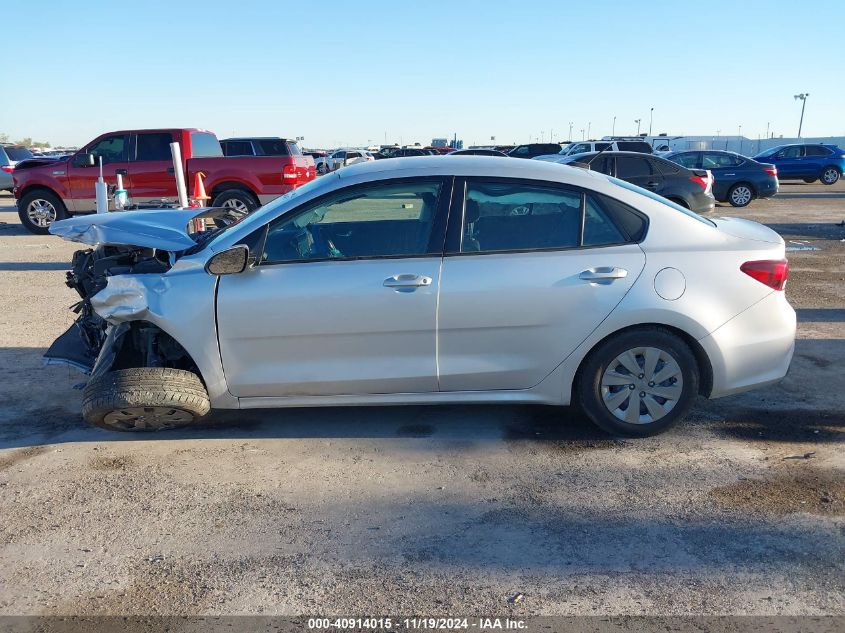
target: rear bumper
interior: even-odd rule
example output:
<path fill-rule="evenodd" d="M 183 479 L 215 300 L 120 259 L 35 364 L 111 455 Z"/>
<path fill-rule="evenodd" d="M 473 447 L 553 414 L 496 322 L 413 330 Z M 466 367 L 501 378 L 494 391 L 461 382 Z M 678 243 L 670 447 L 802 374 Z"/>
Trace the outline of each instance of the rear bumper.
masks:
<path fill-rule="evenodd" d="M 783 292 L 773 292 L 723 325 L 707 337 L 699 340 L 710 360 L 713 372 L 713 385 L 709 397 L 717 398 L 753 389 L 777 382 L 786 375 L 793 355 L 796 329 L 796 314 L 786 299 Z"/>

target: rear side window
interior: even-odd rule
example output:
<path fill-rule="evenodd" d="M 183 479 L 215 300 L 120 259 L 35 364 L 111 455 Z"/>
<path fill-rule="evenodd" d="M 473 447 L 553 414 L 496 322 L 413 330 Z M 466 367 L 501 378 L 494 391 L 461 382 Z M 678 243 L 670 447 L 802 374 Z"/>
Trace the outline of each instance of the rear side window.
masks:
<path fill-rule="evenodd" d="M 169 133 L 147 133 L 145 134 L 138 134 L 136 138 L 136 161 L 163 161 L 172 159 L 170 145 L 173 136 Z"/>
<path fill-rule="evenodd" d="M 641 142 L 619 141 L 617 144 L 619 151 L 631 151 L 645 153 L 652 153 L 652 148 L 647 142 Z"/>
<path fill-rule="evenodd" d="M 829 149 L 822 146 L 806 146 L 805 151 L 807 156 L 827 156 L 833 153 Z"/>
<path fill-rule="evenodd" d="M 294 156 L 303 155 L 299 146 L 296 142 L 287 142 L 287 149 L 290 155 L 296 155 Z"/>
<path fill-rule="evenodd" d="M 730 154 L 726 154 L 710 152 L 704 152 L 702 160 L 702 167 L 705 169 L 729 167 L 735 167 L 740 165 L 743 161 L 737 157 Z"/>
<path fill-rule="evenodd" d="M 227 156 L 250 156 L 254 155 L 254 150 L 250 141 L 225 141 L 222 143 L 224 150 L 224 154 Z"/>
<path fill-rule="evenodd" d="M 580 192 L 539 185 L 475 181 L 468 184 L 466 193 L 464 223 L 461 248 L 461 252 L 485 252 L 569 248 L 578 246 L 580 241 L 581 215 L 581 197 Z"/>
<path fill-rule="evenodd" d="M 33 154 L 31 153 L 29 149 L 21 147 L 4 147 L 5 150 L 10 160 L 15 161 L 21 161 L 26 159 L 33 158 Z"/>
<path fill-rule="evenodd" d="M 191 140 L 191 155 L 194 157 L 213 157 L 224 156 L 219 142 L 214 134 L 201 132 L 192 132 L 190 136 Z"/>
<path fill-rule="evenodd" d="M 653 159 L 652 163 L 656 164 L 660 172 L 664 175 L 673 175 L 679 173 L 679 166 L 671 161 L 667 160 L 663 160 Z"/>
<path fill-rule="evenodd" d="M 625 204 L 612 198 L 596 193 L 590 193 L 586 195 L 583 241 L 583 246 L 597 246 L 640 241 L 645 235 L 647 224 L 645 217 Z"/>
<path fill-rule="evenodd" d="M 617 166 L 617 177 L 622 178 L 626 178 L 645 177 L 653 175 L 654 171 L 652 164 L 648 159 L 644 158 L 629 156 L 618 156 L 616 160 Z"/>
<path fill-rule="evenodd" d="M 286 156 L 290 154 L 287 142 L 281 139 L 261 139 L 254 142 L 257 146 L 259 155 L 272 156 Z"/>

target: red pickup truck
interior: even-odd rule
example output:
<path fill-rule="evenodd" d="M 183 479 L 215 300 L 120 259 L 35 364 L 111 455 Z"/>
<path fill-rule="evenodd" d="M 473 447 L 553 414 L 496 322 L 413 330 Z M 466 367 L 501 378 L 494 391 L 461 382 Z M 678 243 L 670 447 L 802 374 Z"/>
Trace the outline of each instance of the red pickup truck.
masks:
<path fill-rule="evenodd" d="M 179 142 L 190 197 L 196 172 L 204 172 L 204 184 L 212 205 L 250 211 L 315 178 L 316 172 L 313 158 L 301 155 L 224 157 L 218 140 L 212 132 L 196 129 L 154 129 L 111 132 L 98 137 L 67 159 L 59 160 L 30 160 L 16 167 L 12 174 L 19 215 L 24 226 L 33 233 L 46 234 L 51 223 L 77 213 L 95 212 L 95 183 L 99 175 L 98 163 L 101 156 L 106 184 L 115 185 L 118 172 L 122 175 L 124 187 L 128 192 L 130 204 L 177 203 L 177 192 L 170 147 L 171 142 Z"/>

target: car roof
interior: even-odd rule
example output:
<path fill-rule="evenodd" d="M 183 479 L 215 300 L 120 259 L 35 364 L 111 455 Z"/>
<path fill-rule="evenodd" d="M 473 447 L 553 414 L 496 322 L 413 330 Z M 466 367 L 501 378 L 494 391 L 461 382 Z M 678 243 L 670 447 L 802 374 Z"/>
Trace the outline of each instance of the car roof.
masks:
<path fill-rule="evenodd" d="M 367 178 L 369 176 L 380 179 L 435 175 L 506 177 L 556 181 L 587 186 L 595 178 L 604 178 L 604 176 L 574 168 L 567 168 L 559 164 L 540 161 L 519 160 L 508 157 L 458 155 L 445 162 L 440 156 L 428 156 L 397 158 L 386 161 L 375 161 L 354 164 L 332 173 L 341 179 Z"/>
<path fill-rule="evenodd" d="M 251 141 L 262 140 L 283 141 L 287 141 L 288 139 L 281 137 L 232 137 L 224 139 L 221 139 L 221 141 Z"/>

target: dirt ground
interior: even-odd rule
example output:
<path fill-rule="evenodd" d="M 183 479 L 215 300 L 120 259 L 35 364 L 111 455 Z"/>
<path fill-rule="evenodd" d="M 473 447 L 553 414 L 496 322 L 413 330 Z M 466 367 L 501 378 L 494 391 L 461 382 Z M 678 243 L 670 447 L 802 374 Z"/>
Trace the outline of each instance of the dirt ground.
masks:
<path fill-rule="evenodd" d="M 471 406 L 273 410 L 216 415 L 200 428 L 154 435 L 122 435 L 87 427 L 79 415 L 81 373 L 40 364 L 43 351 L 70 323 L 75 295 L 62 283 L 74 246 L 51 236 L 32 236 L 21 228 L 11 198 L 0 194 L 0 614 L 517 614 L 845 614 L 845 395 L 845 227 L 845 184 L 786 185 L 774 200 L 756 201 L 744 211 L 721 206 L 717 215 L 739 215 L 766 223 L 789 239 L 792 274 L 786 293 L 800 315 L 797 351 L 788 377 L 778 386 L 715 401 L 700 400 L 689 420 L 661 437 L 623 441 L 605 436 L 572 411 L 530 406 Z"/>

